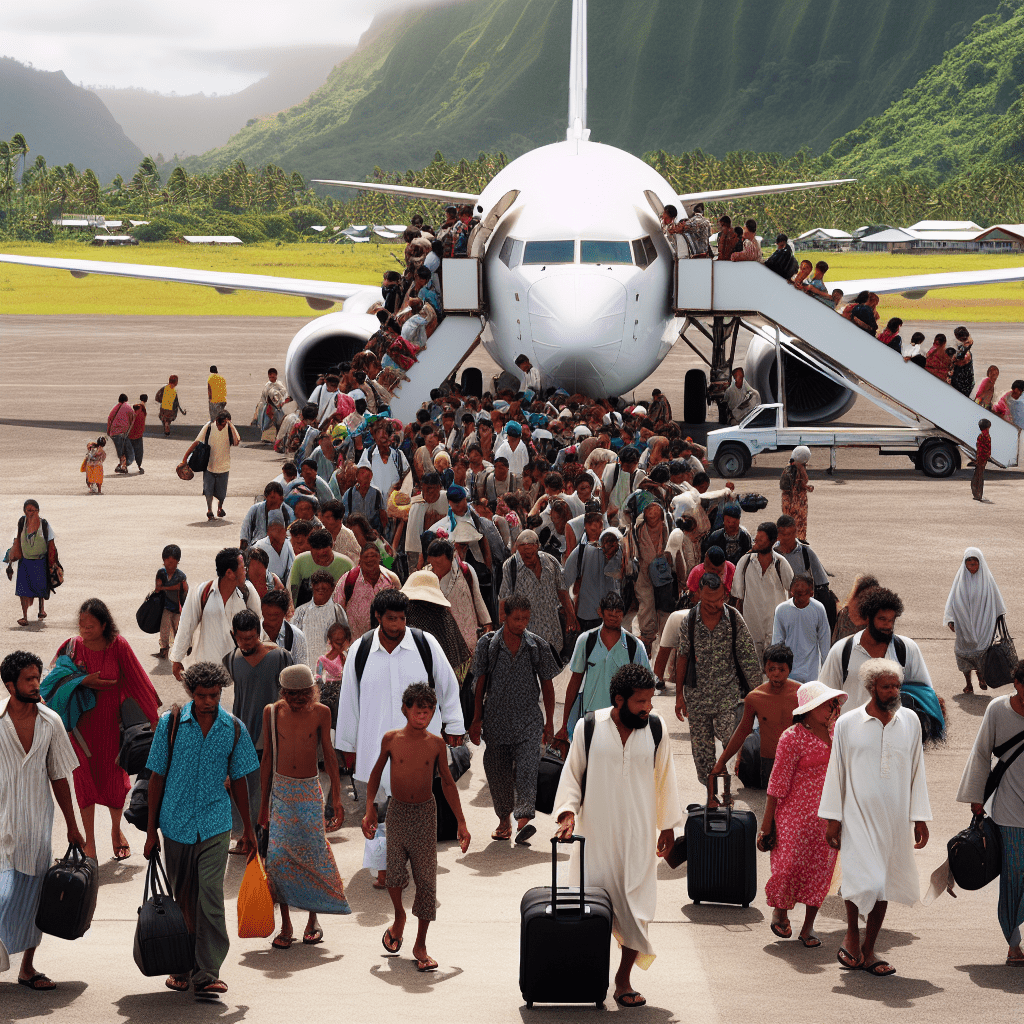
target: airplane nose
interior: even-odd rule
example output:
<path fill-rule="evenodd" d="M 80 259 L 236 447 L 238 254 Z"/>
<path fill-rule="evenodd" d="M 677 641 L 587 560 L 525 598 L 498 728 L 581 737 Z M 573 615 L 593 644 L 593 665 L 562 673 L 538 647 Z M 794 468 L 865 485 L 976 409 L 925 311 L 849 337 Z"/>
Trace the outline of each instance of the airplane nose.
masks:
<path fill-rule="evenodd" d="M 625 288 L 612 278 L 601 276 L 601 271 L 585 272 L 576 271 L 569 274 L 555 274 L 533 284 L 528 294 L 528 312 L 537 361 L 544 376 L 560 380 L 568 389 L 603 394 L 603 383 L 618 358 L 624 332 L 627 297 Z"/>

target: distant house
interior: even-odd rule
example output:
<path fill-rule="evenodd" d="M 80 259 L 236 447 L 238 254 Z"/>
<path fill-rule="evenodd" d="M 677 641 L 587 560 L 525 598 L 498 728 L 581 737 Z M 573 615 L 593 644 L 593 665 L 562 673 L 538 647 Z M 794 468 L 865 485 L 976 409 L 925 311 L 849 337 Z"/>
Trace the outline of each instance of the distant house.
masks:
<path fill-rule="evenodd" d="M 862 251 L 885 252 L 909 252 L 916 240 L 914 235 L 902 229 L 896 228 L 889 228 L 885 230 L 864 236 L 855 244 L 855 248 Z"/>
<path fill-rule="evenodd" d="M 971 221 L 952 221 L 922 220 L 906 229 L 910 231 L 948 233 L 953 232 L 971 232 L 976 233 L 982 230 L 981 226 Z"/>
<path fill-rule="evenodd" d="M 853 239 L 852 235 L 839 229 L 818 227 L 805 232 L 792 240 L 795 250 L 836 251 L 849 246 Z"/>
<path fill-rule="evenodd" d="M 241 240 L 235 236 L 183 236 L 183 240 L 189 244 L 218 245 L 239 245 L 243 244 Z"/>
<path fill-rule="evenodd" d="M 129 235 L 105 235 L 101 234 L 95 236 L 91 244 L 95 246 L 114 245 L 139 245 L 138 240 Z"/>
<path fill-rule="evenodd" d="M 916 226 L 911 228 L 891 228 L 865 235 L 855 242 L 853 247 L 862 251 L 926 254 L 938 252 L 978 252 L 977 231 L 960 227 L 933 227 L 923 228 Z M 947 224 L 958 225 L 971 222 L 924 222 L 919 223 L 928 225 Z"/>
<path fill-rule="evenodd" d="M 988 253 L 1015 253 L 1024 252 L 1024 224 L 999 224 L 982 231 L 975 237 L 980 251 Z"/>

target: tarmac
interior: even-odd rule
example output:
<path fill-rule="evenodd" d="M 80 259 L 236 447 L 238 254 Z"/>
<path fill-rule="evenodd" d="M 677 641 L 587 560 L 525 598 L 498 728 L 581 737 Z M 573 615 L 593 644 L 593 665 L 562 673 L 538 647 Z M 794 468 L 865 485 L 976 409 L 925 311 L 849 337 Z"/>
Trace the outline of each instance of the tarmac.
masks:
<path fill-rule="evenodd" d="M 284 350 L 302 321 L 284 318 L 0 317 L 5 374 L 0 386 L 5 478 L 0 506 L 11 539 L 24 498 L 36 497 L 55 534 L 67 581 L 48 604 L 49 618 L 20 629 L 13 585 L 4 586 L 0 614 L 3 653 L 27 647 L 48 662 L 62 642 L 76 632 L 77 608 L 89 596 L 103 598 L 167 704 L 182 696 L 167 663 L 156 659 L 157 640 L 138 631 L 133 613 L 152 585 L 165 543 L 183 547 L 182 567 L 194 586 L 211 577 L 215 551 L 237 541 L 241 517 L 282 461 L 247 428 L 268 365 L 283 369 Z M 132 857 L 114 863 L 104 811 L 97 815 L 101 883 L 98 907 L 90 933 L 73 944 L 44 935 L 36 965 L 60 984 L 55 992 L 31 992 L 16 985 L 14 973 L 0 975 L 0 1023 L 52 1017 L 63 1022 L 169 1022 L 180 1012 L 225 1024 L 332 1017 L 377 1020 L 589 1021 L 601 1012 L 592 1007 L 525 1006 L 518 989 L 520 896 L 532 886 L 549 884 L 551 818 L 538 815 L 538 833 L 529 848 L 489 841 L 494 821 L 478 748 L 473 748 L 472 768 L 458 784 L 473 841 L 465 856 L 453 842 L 439 847 L 438 914 L 427 947 L 441 965 L 436 974 L 418 974 L 409 956 L 412 932 L 400 957 L 386 957 L 379 939 L 392 918 L 388 895 L 373 890 L 362 862 L 361 807 L 345 798 L 346 825 L 330 838 L 354 913 L 350 918 L 323 917 L 324 943 L 275 952 L 267 939 L 234 939 L 221 975 L 230 988 L 222 1000 L 203 1006 L 140 974 L 131 955 L 145 869 L 142 833 L 126 826 Z M 947 1024 L 965 1018 L 1003 1024 L 1022 1020 L 1024 968 L 1003 965 L 1007 949 L 996 919 L 997 884 L 913 908 L 891 905 L 876 951 L 899 971 L 885 979 L 840 970 L 834 958 L 846 927 L 842 902 L 831 895 L 818 916 L 819 950 L 773 937 L 763 893 L 769 857 L 758 854 L 758 897 L 749 908 L 692 904 L 687 895 L 685 870 L 659 865 L 658 913 L 650 934 L 659 958 L 632 979 L 649 1004 L 632 1015 L 642 1021 L 853 1021 Z M 969 822 L 969 811 L 953 798 L 989 696 L 965 696 L 941 613 L 964 548 L 979 545 L 1003 590 L 1011 631 L 1024 624 L 1024 595 L 1019 568 L 1024 473 L 1018 469 L 988 472 L 984 505 L 971 501 L 968 468 L 945 481 L 926 478 L 901 459 L 843 450 L 835 477 L 825 476 L 822 451 L 812 458 L 809 538 L 843 597 L 858 572 L 873 571 L 907 603 L 897 630 L 917 640 L 950 716 L 948 743 L 925 754 L 933 817 L 930 843 L 915 855 L 923 884 L 945 857 L 945 842 Z M 115 476 L 109 458 L 103 496 L 89 495 L 79 470 L 86 441 L 100 434 L 119 391 L 153 394 L 173 371 L 188 414 L 163 438 L 152 400 L 143 475 Z M 207 522 L 198 481 L 183 484 L 172 471 L 206 419 L 205 377 L 212 362 L 219 366 L 244 444 L 233 454 L 226 519 Z M 1020 324 L 975 326 L 977 366 L 1002 366 L 1001 386 L 1023 375 Z M 668 726 L 683 805 L 701 801 L 685 726 L 674 720 L 672 689 L 655 701 Z M 781 514 L 777 481 L 785 456 L 760 456 L 739 489 L 761 491 L 770 501 L 764 512 L 746 516 L 747 527 Z M 681 413 L 683 372 L 697 360 L 680 345 L 638 395 L 660 386 Z M 231 857 L 226 878 L 228 925 L 234 935 L 235 897 L 244 865 Z M 887 422 L 861 399 L 846 416 L 847 422 Z M 765 795 L 738 786 L 737 804 L 761 813 Z M 52 848 L 59 857 L 67 844 L 58 812 Z M 480 351 L 466 364 L 494 368 Z M 564 672 L 555 686 L 560 700 L 568 677 Z M 621 1012 L 608 997 L 605 1012 Z"/>

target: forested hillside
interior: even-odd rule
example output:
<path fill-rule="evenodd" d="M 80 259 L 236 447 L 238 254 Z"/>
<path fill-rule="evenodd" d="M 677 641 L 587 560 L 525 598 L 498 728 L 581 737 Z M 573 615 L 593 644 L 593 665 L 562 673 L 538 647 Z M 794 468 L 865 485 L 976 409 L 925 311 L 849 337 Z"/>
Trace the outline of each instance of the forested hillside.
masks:
<path fill-rule="evenodd" d="M 886 110 L 966 36 L 977 19 L 996 10 L 1000 0 L 788 0 L 691 0 L 683 6 L 675 0 L 591 0 L 589 7 L 589 122 L 595 139 L 639 153 L 657 148 L 676 153 L 698 148 L 721 155 L 732 150 L 823 153 L 836 138 Z M 569 44 L 569 0 L 474 0 L 456 7 L 406 15 L 373 27 L 356 52 L 304 103 L 240 131 L 226 146 L 185 163 L 190 170 L 219 168 L 240 159 L 251 165 L 277 164 L 310 176 L 362 177 L 374 167 L 424 167 L 437 149 L 454 158 L 501 150 L 512 156 L 564 136 Z"/>

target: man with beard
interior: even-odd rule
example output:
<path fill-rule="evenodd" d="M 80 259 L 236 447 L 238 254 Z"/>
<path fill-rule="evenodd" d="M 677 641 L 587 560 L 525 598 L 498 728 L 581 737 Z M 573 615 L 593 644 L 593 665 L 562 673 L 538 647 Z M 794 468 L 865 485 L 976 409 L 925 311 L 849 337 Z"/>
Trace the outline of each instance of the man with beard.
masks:
<path fill-rule="evenodd" d="M 866 703 L 868 699 L 867 691 L 856 683 L 858 670 L 869 659 L 886 658 L 896 662 L 902 667 L 906 679 L 929 686 L 933 685 L 920 649 L 911 638 L 894 633 L 895 620 L 905 611 L 902 600 L 891 590 L 877 587 L 864 594 L 860 601 L 861 614 L 868 623 L 866 628 L 835 644 L 831 649 L 817 678 L 832 688 L 844 690 L 850 697 L 839 712 L 844 715 Z"/>
<path fill-rule="evenodd" d="M 859 665 L 858 676 L 870 699 L 837 721 L 818 814 L 827 821 L 826 840 L 833 849 L 842 849 L 843 875 L 840 893 L 845 902 L 848 929 L 837 955 L 840 967 L 882 977 L 897 973 L 889 963 L 876 957 L 873 950 L 890 900 L 913 906 L 920 898 L 919 880 L 913 852 L 927 845 L 931 815 L 924 765 L 921 725 L 915 713 L 900 706 L 900 685 L 905 675 L 897 662 L 883 658 L 870 658 Z M 862 938 L 859 927 L 859 914 L 867 918 Z"/>
<path fill-rule="evenodd" d="M 23 953 L 17 983 L 35 990 L 55 989 L 56 983 L 34 968 L 34 954 L 42 935 L 35 922 L 45 872 L 50 865 L 54 797 L 66 821 L 68 843 L 86 844 L 78 825 L 69 783 L 79 763 L 60 717 L 40 702 L 41 659 L 29 652 L 15 650 L 0 662 L 0 676 L 8 692 L 0 702 L 0 891 L 0 950 L 10 954 Z"/>
<path fill-rule="evenodd" d="M 753 638 L 758 659 L 763 662 L 765 649 L 771 645 L 776 608 L 787 599 L 794 574 L 787 560 L 772 551 L 777 538 L 777 528 L 773 522 L 765 521 L 759 525 L 754 537 L 752 549 L 738 560 L 731 591 L 737 609 L 742 615 Z"/>
<path fill-rule="evenodd" d="M 610 683 L 612 707 L 595 711 L 575 733 L 555 799 L 556 839 L 570 843 L 579 819 L 579 832 L 587 837 L 587 884 L 607 889 L 613 906 L 613 935 L 621 947 L 621 961 L 615 976 L 614 999 L 622 1007 L 643 1006 L 647 1000 L 630 986 L 633 963 L 646 971 L 655 957 L 647 932 L 655 915 L 657 894 L 657 856 L 665 856 L 673 846 L 673 830 L 683 825 L 667 725 L 652 707 L 655 679 L 647 667 L 631 663 L 618 669 Z M 579 849 L 573 843 L 567 875 L 579 879 Z"/>
<path fill-rule="evenodd" d="M 231 635 L 237 647 L 221 659 L 234 685 L 232 713 L 242 722 L 253 741 L 257 752 L 262 751 L 264 745 L 262 731 L 264 708 L 278 699 L 278 679 L 282 670 L 295 663 L 293 654 L 274 643 L 261 641 L 261 617 L 247 608 L 233 615 Z M 246 776 L 249 799 L 249 811 L 254 827 L 260 807 L 260 777 L 258 767 Z M 237 807 L 232 804 L 232 829 L 234 838 L 239 839 L 245 830 Z M 240 853 L 245 851 L 237 845 L 228 852 Z"/>

